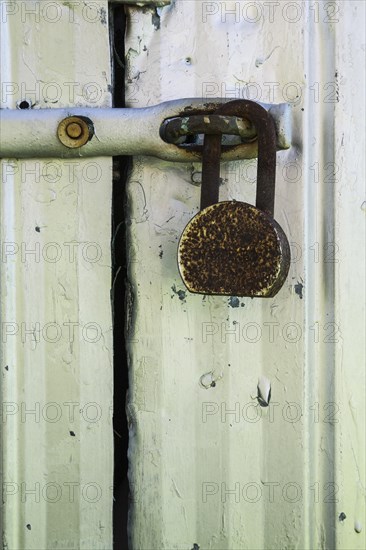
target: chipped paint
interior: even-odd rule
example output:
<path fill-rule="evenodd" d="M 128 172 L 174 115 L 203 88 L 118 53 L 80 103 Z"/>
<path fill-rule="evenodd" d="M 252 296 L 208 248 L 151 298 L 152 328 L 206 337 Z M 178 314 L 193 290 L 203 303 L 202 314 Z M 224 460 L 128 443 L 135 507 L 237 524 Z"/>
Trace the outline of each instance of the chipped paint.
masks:
<path fill-rule="evenodd" d="M 303 293 L 304 285 L 301 283 L 299 282 L 294 285 L 294 286 L 295 293 L 300 297 L 298 298 L 303 299 Z"/>
<path fill-rule="evenodd" d="M 233 308 L 238 308 L 240 305 L 240 301 L 238 297 L 235 297 L 231 296 L 228 301 L 229 306 Z"/>
<path fill-rule="evenodd" d="M 152 8 L 152 23 L 156 31 L 158 31 L 160 28 L 160 15 L 158 12 L 157 8 Z"/>
<path fill-rule="evenodd" d="M 258 381 L 257 388 L 258 393 L 257 395 L 258 403 L 263 407 L 268 407 L 269 404 L 271 399 L 271 384 L 269 379 L 264 376 L 261 376 Z"/>
<path fill-rule="evenodd" d="M 212 371 L 210 372 L 205 374 L 200 377 L 200 384 L 203 388 L 207 389 L 211 387 L 215 387 L 216 385 L 216 380 L 213 372 Z"/>
<path fill-rule="evenodd" d="M 177 290 L 176 285 L 175 287 L 175 283 L 171 288 L 171 289 L 175 295 L 176 294 L 182 302 L 184 302 L 186 301 L 187 291 L 180 289 Z"/>

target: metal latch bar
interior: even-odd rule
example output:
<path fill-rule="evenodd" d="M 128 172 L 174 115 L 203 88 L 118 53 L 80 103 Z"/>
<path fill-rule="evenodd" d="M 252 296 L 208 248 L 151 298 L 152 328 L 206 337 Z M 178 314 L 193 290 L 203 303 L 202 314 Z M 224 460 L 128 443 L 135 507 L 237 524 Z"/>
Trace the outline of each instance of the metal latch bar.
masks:
<path fill-rule="evenodd" d="M 164 160 L 182 162 L 201 161 L 201 150 L 184 149 L 174 144 L 164 142 L 159 133 L 162 123 L 167 119 L 205 113 L 214 113 L 218 106 L 230 100 L 223 99 L 208 100 L 196 99 L 179 99 L 144 108 L 78 108 L 56 109 L 0 110 L 0 158 L 71 158 L 128 155 L 141 155 L 154 156 Z M 61 123 L 68 117 L 79 117 L 91 122 L 93 126 L 93 134 L 90 140 L 79 148 L 70 148 L 61 143 L 57 133 Z M 270 105 L 261 104 L 273 117 L 277 130 L 277 149 L 289 149 L 291 142 L 290 125 L 291 107 L 287 104 Z M 238 144 L 224 151 L 222 161 L 238 160 L 257 157 L 257 142 Z"/>

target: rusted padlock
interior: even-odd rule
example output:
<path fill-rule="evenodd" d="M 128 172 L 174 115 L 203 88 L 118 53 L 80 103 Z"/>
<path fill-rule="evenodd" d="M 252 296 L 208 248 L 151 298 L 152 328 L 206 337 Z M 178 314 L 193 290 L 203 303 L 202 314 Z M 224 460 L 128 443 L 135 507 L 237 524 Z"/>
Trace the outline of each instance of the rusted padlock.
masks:
<path fill-rule="evenodd" d="M 186 225 L 179 243 L 178 256 L 179 268 L 183 281 L 190 292 L 211 295 L 224 295 L 250 297 L 273 297 L 282 287 L 287 276 L 290 264 L 290 248 L 286 235 L 278 223 L 273 219 L 274 207 L 276 159 L 276 138 L 274 121 L 264 108 L 254 102 L 245 100 L 235 100 L 222 105 L 215 114 L 231 115 L 249 119 L 256 127 L 258 139 L 258 159 L 256 205 L 235 201 L 218 202 L 219 192 L 221 144 L 222 135 L 205 135 L 203 148 L 202 169 L 201 211 Z"/>

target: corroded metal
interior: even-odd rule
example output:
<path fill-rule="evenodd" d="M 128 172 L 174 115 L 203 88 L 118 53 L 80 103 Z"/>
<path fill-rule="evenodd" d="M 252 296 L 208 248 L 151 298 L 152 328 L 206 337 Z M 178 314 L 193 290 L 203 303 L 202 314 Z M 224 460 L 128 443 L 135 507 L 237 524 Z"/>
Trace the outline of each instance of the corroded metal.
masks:
<path fill-rule="evenodd" d="M 290 251 L 287 239 L 279 224 L 257 208 L 246 203 L 228 201 L 215 204 L 201 211 L 186 227 L 180 240 L 178 260 L 182 277 L 189 291 L 194 293 L 257 297 L 273 297 L 282 286 L 286 278 L 290 262 Z"/>
<path fill-rule="evenodd" d="M 91 140 L 94 134 L 94 129 L 92 121 L 86 117 L 76 116 L 71 116 L 64 119 L 58 124 L 57 135 L 61 143 L 68 148 L 79 148 L 81 147 Z"/>
<path fill-rule="evenodd" d="M 247 115 L 255 123 L 258 136 L 258 173 L 256 207 L 242 202 L 233 201 L 217 202 L 219 185 L 221 138 L 221 134 L 205 136 L 203 152 L 201 203 L 202 210 L 190 221 L 184 230 L 179 243 L 178 262 L 182 279 L 190 292 L 212 295 L 224 295 L 254 297 L 273 297 L 281 288 L 287 276 L 290 264 L 290 250 L 287 238 L 279 224 L 273 219 L 275 184 L 276 152 L 275 127 L 270 115 L 260 106 L 252 102 L 241 100 L 231 102 L 221 107 L 217 112 L 241 116 Z"/>
<path fill-rule="evenodd" d="M 202 133 L 206 135 L 222 133 L 221 134 L 237 135 L 247 142 L 256 139 L 256 130 L 252 123 L 246 119 L 241 118 L 234 116 L 230 116 L 207 114 L 201 115 L 196 115 L 177 117 L 165 120 L 162 125 L 160 131 L 160 135 L 165 142 L 170 143 L 178 143 L 182 136 L 194 135 Z"/>
<path fill-rule="evenodd" d="M 264 108 L 255 102 L 244 100 L 235 100 L 222 106 L 218 109 L 218 113 L 222 114 L 231 115 L 235 114 L 251 120 L 255 125 L 258 136 L 258 158 L 257 179 L 256 202 L 256 207 L 273 217 L 274 211 L 275 188 L 276 166 L 276 131 L 274 122 L 272 118 Z"/>
<path fill-rule="evenodd" d="M 203 168 L 202 173 L 201 196 L 201 201 L 200 206 L 201 210 L 209 206 L 218 202 L 219 198 L 220 174 L 221 140 L 221 134 L 216 135 L 205 135 L 202 156 L 202 162 Z"/>

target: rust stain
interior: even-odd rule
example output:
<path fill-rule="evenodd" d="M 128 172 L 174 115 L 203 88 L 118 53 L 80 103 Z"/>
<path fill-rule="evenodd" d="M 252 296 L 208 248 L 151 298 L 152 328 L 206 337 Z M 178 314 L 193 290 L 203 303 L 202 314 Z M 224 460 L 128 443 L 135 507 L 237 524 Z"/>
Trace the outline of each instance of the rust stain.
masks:
<path fill-rule="evenodd" d="M 204 209 L 190 221 L 183 232 L 179 245 L 179 265 L 182 278 L 190 292 L 217 295 L 257 297 L 270 297 L 275 295 L 283 284 L 287 276 L 290 263 L 290 252 L 287 240 L 280 226 L 263 212 L 249 204 L 233 201 L 228 201 L 215 204 Z"/>

